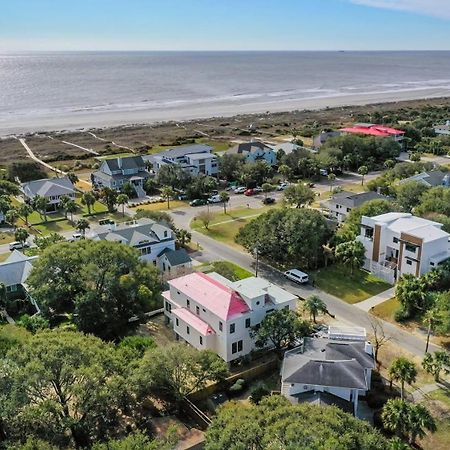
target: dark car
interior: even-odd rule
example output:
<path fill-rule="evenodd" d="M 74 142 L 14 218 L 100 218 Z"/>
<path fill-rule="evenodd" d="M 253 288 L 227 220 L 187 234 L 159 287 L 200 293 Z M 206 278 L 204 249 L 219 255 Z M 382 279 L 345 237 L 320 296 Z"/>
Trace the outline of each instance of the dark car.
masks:
<path fill-rule="evenodd" d="M 208 203 L 206 199 L 193 199 L 189 204 L 194 207 L 199 206 L 206 205 Z"/>
<path fill-rule="evenodd" d="M 267 205 L 274 204 L 276 200 L 275 199 L 271 197 L 268 197 L 262 200 L 263 204 Z"/>

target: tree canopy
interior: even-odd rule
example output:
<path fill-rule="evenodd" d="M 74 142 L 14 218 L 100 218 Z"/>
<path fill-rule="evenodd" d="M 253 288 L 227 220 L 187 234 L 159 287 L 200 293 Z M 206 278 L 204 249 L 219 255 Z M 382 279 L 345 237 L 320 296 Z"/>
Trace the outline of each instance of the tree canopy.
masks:
<path fill-rule="evenodd" d="M 324 407 L 306 404 L 291 405 L 285 398 L 278 396 L 264 397 L 258 405 L 229 402 L 221 408 L 207 431 L 205 450 L 237 450 L 260 449 L 268 450 L 309 448 L 308 450 L 338 449 L 343 450 L 389 450 L 390 442 L 366 422 L 359 420 L 335 407 Z"/>

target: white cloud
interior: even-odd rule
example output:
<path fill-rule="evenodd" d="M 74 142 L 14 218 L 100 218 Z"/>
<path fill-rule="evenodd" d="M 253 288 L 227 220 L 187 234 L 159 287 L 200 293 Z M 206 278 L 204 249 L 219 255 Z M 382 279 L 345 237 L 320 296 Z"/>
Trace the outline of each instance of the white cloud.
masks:
<path fill-rule="evenodd" d="M 450 19 L 450 0 L 349 0 L 355 4 L 364 5 L 372 7 L 397 10 L 403 11 L 407 11 L 424 15 L 429 15 L 440 18 Z"/>

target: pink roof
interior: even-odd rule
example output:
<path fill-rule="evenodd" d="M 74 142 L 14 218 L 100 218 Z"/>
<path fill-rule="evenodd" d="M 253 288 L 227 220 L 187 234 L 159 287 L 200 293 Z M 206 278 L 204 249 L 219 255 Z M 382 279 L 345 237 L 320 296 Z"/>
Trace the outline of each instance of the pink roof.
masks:
<path fill-rule="evenodd" d="M 185 308 L 177 308 L 172 310 L 172 313 L 181 320 L 204 336 L 209 336 L 207 335 L 215 334 L 215 331 L 210 327 L 208 323 L 204 322 L 202 319 L 195 315 Z"/>
<path fill-rule="evenodd" d="M 402 135 L 406 132 L 392 128 L 379 125 L 372 125 L 368 126 L 357 126 L 344 128 L 339 131 L 350 133 L 354 133 L 375 136 L 386 137 L 394 135 Z"/>
<path fill-rule="evenodd" d="M 240 295 L 235 291 L 219 282 L 206 274 L 197 272 L 169 281 L 169 284 L 178 290 L 191 298 L 202 306 L 216 315 L 223 320 L 228 320 L 237 315 L 248 312 L 249 308 Z"/>

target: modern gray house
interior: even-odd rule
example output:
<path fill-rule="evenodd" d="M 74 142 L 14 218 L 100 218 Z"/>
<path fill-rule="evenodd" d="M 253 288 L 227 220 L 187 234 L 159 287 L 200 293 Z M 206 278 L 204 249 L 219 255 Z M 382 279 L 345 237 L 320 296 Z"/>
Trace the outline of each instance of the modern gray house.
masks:
<path fill-rule="evenodd" d="M 407 182 L 414 181 L 421 183 L 428 187 L 435 187 L 439 186 L 450 187 L 450 175 L 439 170 L 432 170 L 434 171 L 423 172 L 402 180 L 398 184 L 403 184 Z"/>
<path fill-rule="evenodd" d="M 303 343 L 298 347 L 285 353 L 281 374 L 282 382 L 281 393 L 293 403 L 300 403 L 305 402 L 326 405 L 335 405 L 346 411 L 358 416 L 358 406 L 360 396 L 365 396 L 371 385 L 371 374 L 375 366 L 372 345 L 365 340 L 365 330 L 362 336 L 348 335 L 344 332 L 339 338 L 333 336 L 317 338 L 304 338 Z"/>
<path fill-rule="evenodd" d="M 130 156 L 128 157 L 121 157 L 104 160 L 97 171 L 91 174 L 91 179 L 94 187 L 98 188 L 107 187 L 116 190 L 120 190 L 125 183 L 129 183 L 134 187 L 138 197 L 145 197 L 144 187 L 146 180 L 150 177 L 150 173 L 146 170 L 146 166 L 142 156 Z"/>
<path fill-rule="evenodd" d="M 254 141 L 255 142 L 241 143 L 226 151 L 227 154 L 236 154 L 241 155 L 245 158 L 245 162 L 250 163 L 260 161 L 265 161 L 271 166 L 277 164 L 277 157 L 276 153 L 273 148 L 269 146 L 262 142 Z"/>
<path fill-rule="evenodd" d="M 185 171 L 189 173 L 193 176 L 197 176 L 201 174 L 212 176 L 216 176 L 219 171 L 218 157 L 212 153 L 212 146 L 201 144 L 195 144 L 171 149 L 155 154 L 142 157 L 151 164 L 153 170 L 156 174 L 164 165 L 178 165 Z"/>
<path fill-rule="evenodd" d="M 372 191 L 357 193 L 348 192 L 344 191 L 336 194 L 326 201 L 321 202 L 321 206 L 330 212 L 330 218 L 336 219 L 340 223 L 344 222 L 346 218 L 352 209 L 372 200 L 382 199 L 385 200 L 391 200 L 390 197 L 385 196 Z"/>
<path fill-rule="evenodd" d="M 30 202 L 37 196 L 45 197 L 49 203 L 49 209 L 56 210 L 61 202 L 61 197 L 66 196 L 74 200 L 76 196 L 76 191 L 74 185 L 67 176 L 66 177 L 46 179 L 42 179 L 28 182 L 22 184 L 22 190 L 25 201 Z"/>

